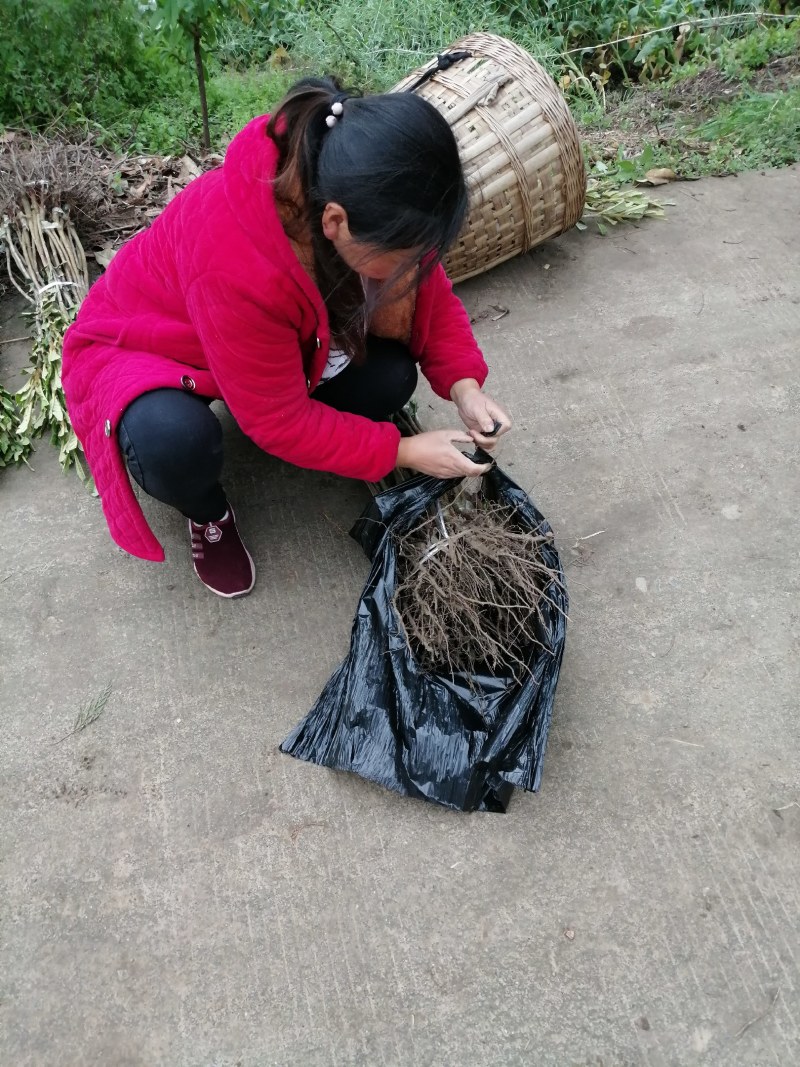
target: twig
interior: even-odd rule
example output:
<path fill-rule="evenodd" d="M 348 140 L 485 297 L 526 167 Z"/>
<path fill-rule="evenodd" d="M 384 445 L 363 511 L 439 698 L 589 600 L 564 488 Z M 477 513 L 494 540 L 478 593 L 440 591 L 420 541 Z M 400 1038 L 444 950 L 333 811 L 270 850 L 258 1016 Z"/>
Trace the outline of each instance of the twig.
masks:
<path fill-rule="evenodd" d="M 675 643 L 675 636 L 673 633 L 671 641 L 667 649 L 662 653 L 658 654 L 655 658 L 666 658 L 672 650 Z"/>
<path fill-rule="evenodd" d="M 359 60 L 350 50 L 347 44 L 338 31 L 333 25 L 318 12 L 317 15 L 322 23 L 333 33 L 341 45 L 347 58 L 358 67 Z"/>
<path fill-rule="evenodd" d="M 16 337 L 5 339 L 0 340 L 0 346 L 19 342 L 29 340 L 33 340 L 32 335 L 23 335 L 25 336 Z"/>
<path fill-rule="evenodd" d="M 112 687 L 110 682 L 100 694 L 81 708 L 71 731 L 53 744 L 58 744 L 80 732 L 97 720 L 104 711 L 112 692 Z"/>
<path fill-rule="evenodd" d="M 560 575 L 553 570 L 542 553 L 552 542 L 552 536 L 517 526 L 514 509 L 484 500 L 478 502 L 450 500 L 447 504 L 449 538 L 436 543 L 437 552 L 430 552 L 431 537 L 437 526 L 437 516 L 429 517 L 408 533 L 398 538 L 398 583 L 393 602 L 410 647 L 425 670 L 475 673 L 486 668 L 516 677 L 531 673 L 527 660 L 533 646 L 552 652 L 547 643 L 555 613 L 564 614 L 556 590 L 563 589 Z"/>
<path fill-rule="evenodd" d="M 735 1040 L 744 1035 L 750 1028 L 763 1019 L 774 1006 L 779 996 L 780 989 L 776 988 L 771 1000 L 765 1009 L 753 1019 L 740 1028 L 735 1035 Z"/>
<path fill-rule="evenodd" d="M 292 844 L 296 844 L 298 837 L 304 830 L 316 827 L 323 828 L 327 827 L 329 823 L 315 820 L 302 823 L 295 825 L 291 830 L 289 835 Z"/>
<path fill-rule="evenodd" d="M 343 526 L 334 519 L 324 510 L 322 514 L 324 519 L 340 533 L 346 536 L 348 532 Z"/>

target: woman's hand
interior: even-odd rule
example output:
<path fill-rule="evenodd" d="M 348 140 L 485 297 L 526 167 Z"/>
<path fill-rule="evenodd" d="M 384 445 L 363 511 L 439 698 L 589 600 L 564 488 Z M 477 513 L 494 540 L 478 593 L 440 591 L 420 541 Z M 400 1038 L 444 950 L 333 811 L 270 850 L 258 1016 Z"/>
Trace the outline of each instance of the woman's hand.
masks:
<path fill-rule="evenodd" d="M 495 446 L 499 437 L 511 430 L 512 421 L 506 412 L 490 397 L 482 392 L 477 381 L 473 379 L 462 379 L 454 384 L 451 390 L 451 398 L 456 405 L 461 419 L 469 431 L 472 440 L 486 451 L 491 451 Z M 500 424 L 496 432 L 491 434 L 496 423 Z"/>
<path fill-rule="evenodd" d="M 482 475 L 491 469 L 492 464 L 475 464 L 456 447 L 456 443 L 471 444 L 473 439 L 462 431 L 456 430 L 435 430 L 401 439 L 398 449 L 397 465 L 440 478 L 474 477 Z"/>

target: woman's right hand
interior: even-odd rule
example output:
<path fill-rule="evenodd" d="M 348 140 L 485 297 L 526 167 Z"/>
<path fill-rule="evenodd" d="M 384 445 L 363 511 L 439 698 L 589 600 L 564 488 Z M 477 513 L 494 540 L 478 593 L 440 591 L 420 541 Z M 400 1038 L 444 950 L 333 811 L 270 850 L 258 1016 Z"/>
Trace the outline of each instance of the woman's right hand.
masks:
<path fill-rule="evenodd" d="M 401 439 L 398 449 L 397 465 L 439 478 L 477 477 L 487 473 L 492 467 L 492 463 L 482 464 L 474 463 L 456 447 L 457 442 L 474 446 L 474 442 L 470 436 L 459 430 L 434 430 Z"/>

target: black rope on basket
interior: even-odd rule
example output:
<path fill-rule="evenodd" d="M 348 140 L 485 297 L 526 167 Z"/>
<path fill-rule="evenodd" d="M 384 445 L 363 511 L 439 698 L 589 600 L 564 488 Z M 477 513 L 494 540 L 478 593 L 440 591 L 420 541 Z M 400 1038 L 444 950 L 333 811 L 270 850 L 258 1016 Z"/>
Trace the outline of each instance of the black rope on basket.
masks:
<path fill-rule="evenodd" d="M 467 58 L 472 58 L 473 53 L 467 51 L 451 52 L 437 55 L 436 65 L 431 67 L 420 76 L 406 91 L 411 92 L 415 91 L 438 73 L 447 70 L 456 63 Z"/>

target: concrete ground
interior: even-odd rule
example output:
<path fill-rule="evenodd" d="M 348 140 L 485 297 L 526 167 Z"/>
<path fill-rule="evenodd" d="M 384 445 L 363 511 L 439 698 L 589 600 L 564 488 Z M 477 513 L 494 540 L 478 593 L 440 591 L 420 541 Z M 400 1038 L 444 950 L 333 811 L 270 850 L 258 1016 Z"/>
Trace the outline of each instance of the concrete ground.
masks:
<path fill-rule="evenodd" d="M 191 574 L 182 521 L 157 504 L 147 510 L 169 553 L 166 565 L 144 564 L 114 549 L 98 506 L 42 446 L 31 470 L 3 473 L 0 584 L 2 694 L 0 1056 L 2 1064 L 116 1067 L 528 1067 L 759 1067 L 800 1064 L 800 796 L 798 471 L 800 467 L 797 358 L 800 333 L 800 168 L 672 187 L 669 218 L 599 236 L 574 233 L 461 288 L 492 367 L 492 390 L 518 418 L 501 461 L 534 497 L 555 528 L 568 570 L 573 613 L 541 793 L 514 796 L 507 815 L 463 815 L 388 794 L 369 784 L 282 756 L 277 745 L 310 706 L 347 648 L 350 621 L 368 565 L 344 533 L 366 500 L 361 484 L 291 469 L 264 456 L 229 425 L 227 484 L 260 572 L 253 596 L 230 604 L 208 594 Z M 64 742 L 79 708 L 109 683 L 114 689 L 102 718 Z M 431 425 L 452 420 L 425 397 L 421 415 Z M 479 317 L 493 303 L 510 309 L 504 318 Z M 15 347 L 0 347 L 7 376 Z"/>

